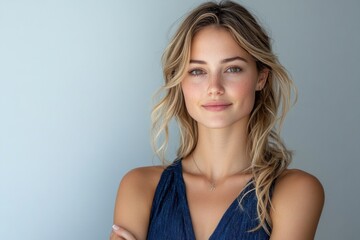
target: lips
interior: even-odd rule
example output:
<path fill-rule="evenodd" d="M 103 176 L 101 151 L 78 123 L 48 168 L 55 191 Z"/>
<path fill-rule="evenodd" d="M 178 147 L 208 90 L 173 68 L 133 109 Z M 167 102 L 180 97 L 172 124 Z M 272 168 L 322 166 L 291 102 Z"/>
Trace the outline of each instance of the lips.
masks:
<path fill-rule="evenodd" d="M 212 103 L 207 103 L 201 106 L 205 109 L 209 111 L 213 111 L 217 112 L 218 111 L 222 111 L 226 109 L 232 105 L 231 103 L 219 102 L 210 102 Z"/>

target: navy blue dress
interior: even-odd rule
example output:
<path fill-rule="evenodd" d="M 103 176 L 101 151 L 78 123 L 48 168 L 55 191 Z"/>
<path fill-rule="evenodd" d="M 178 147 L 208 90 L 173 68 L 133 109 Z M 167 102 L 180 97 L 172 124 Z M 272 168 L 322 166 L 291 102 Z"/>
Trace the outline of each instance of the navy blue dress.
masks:
<path fill-rule="evenodd" d="M 188 204 L 186 196 L 186 192 L 185 185 L 182 173 L 182 167 L 181 160 L 177 160 L 163 171 L 155 193 L 150 216 L 150 220 L 147 239 L 154 240 L 165 239 L 178 240 L 195 240 L 195 236 L 193 228 Z M 252 182 L 244 188 L 236 200 L 235 199 L 226 211 L 209 239 L 212 240 L 234 240 L 238 239 L 245 240 L 264 240 L 269 239 L 269 235 L 265 232 L 263 228 L 253 232 L 249 232 L 258 225 L 257 212 L 256 208 L 257 202 L 255 191 L 248 191 L 254 188 Z M 241 202 L 242 209 L 239 205 L 239 200 L 244 196 Z"/>

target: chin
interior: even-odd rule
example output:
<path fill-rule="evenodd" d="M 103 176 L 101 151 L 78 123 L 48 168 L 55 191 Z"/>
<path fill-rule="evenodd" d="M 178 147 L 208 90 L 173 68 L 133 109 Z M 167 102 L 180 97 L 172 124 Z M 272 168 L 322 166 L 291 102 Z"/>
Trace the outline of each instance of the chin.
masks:
<path fill-rule="evenodd" d="M 205 128 L 210 129 L 222 129 L 238 127 L 243 124 L 239 124 L 239 122 L 216 122 L 212 121 L 214 122 L 200 123 L 198 121 L 199 128 L 200 126 L 200 125 Z M 247 125 L 246 123 L 245 127 Z"/>
<path fill-rule="evenodd" d="M 197 121 L 199 128 L 201 127 L 209 129 L 224 129 L 228 128 L 233 129 L 240 129 L 247 128 L 250 115 L 243 115 L 245 116 L 241 116 L 234 118 L 223 118 L 225 117 L 218 118 L 194 119 Z"/>

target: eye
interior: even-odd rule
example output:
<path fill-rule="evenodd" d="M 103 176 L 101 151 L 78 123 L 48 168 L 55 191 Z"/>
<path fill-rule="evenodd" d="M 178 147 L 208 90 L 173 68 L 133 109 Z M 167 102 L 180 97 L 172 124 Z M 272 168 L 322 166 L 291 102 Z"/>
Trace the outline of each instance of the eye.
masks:
<path fill-rule="evenodd" d="M 200 69 L 192 69 L 194 70 L 190 70 L 189 73 L 190 75 L 195 76 L 199 76 L 205 74 L 205 71 L 204 71 Z"/>
<path fill-rule="evenodd" d="M 242 71 L 243 70 L 239 67 L 228 67 L 230 68 L 226 69 L 226 72 L 231 73 L 237 73 Z"/>

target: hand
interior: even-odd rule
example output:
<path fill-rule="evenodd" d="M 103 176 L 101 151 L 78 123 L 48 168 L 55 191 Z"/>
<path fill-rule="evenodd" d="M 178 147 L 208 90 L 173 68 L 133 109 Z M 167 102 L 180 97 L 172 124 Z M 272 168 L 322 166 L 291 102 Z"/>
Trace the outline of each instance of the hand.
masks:
<path fill-rule="evenodd" d="M 136 240 L 136 239 L 133 234 L 128 231 L 125 229 L 119 226 L 115 225 L 112 226 L 112 231 L 110 236 L 110 240 Z"/>

